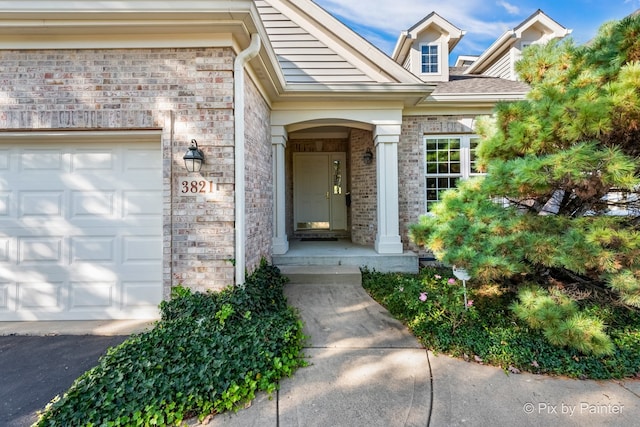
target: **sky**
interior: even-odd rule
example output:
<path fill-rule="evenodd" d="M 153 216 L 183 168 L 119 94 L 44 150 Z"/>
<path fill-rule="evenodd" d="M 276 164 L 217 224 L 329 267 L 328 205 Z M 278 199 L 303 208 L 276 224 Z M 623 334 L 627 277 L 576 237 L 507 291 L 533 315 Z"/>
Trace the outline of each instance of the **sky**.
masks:
<path fill-rule="evenodd" d="M 566 28 L 573 30 L 571 36 L 579 45 L 593 38 L 601 24 L 608 21 L 621 19 L 640 8 L 640 0 L 495 0 L 313 0 L 319 5 L 385 53 L 391 55 L 401 31 L 406 30 L 434 11 L 460 29 L 466 30 L 466 34 L 456 47 L 452 56 L 452 62 L 459 55 L 479 55 L 506 31 L 515 27 L 539 9 Z"/>

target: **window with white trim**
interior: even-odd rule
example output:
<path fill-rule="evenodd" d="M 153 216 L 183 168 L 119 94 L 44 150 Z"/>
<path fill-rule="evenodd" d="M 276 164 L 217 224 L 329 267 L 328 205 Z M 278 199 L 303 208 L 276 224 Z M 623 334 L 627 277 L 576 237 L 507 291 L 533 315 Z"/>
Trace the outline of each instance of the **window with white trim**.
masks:
<path fill-rule="evenodd" d="M 427 212 L 431 210 L 431 206 L 440 199 L 442 191 L 455 187 L 459 179 L 467 179 L 472 176 L 482 175 L 477 169 L 475 151 L 479 142 L 479 137 L 475 135 L 457 135 L 453 136 L 425 136 L 425 168 Z"/>
<path fill-rule="evenodd" d="M 421 47 L 421 72 L 424 74 L 434 74 L 439 73 L 439 46 L 436 44 L 422 44 Z"/>

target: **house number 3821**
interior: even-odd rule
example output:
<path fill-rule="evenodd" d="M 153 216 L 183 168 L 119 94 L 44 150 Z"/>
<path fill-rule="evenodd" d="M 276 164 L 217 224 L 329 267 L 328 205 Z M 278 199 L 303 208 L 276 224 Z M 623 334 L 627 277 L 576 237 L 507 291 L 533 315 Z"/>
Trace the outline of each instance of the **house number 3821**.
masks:
<path fill-rule="evenodd" d="M 200 180 L 200 181 L 193 180 L 191 181 L 181 181 L 181 193 L 205 193 L 212 192 L 213 188 L 213 182 L 211 181 Z"/>

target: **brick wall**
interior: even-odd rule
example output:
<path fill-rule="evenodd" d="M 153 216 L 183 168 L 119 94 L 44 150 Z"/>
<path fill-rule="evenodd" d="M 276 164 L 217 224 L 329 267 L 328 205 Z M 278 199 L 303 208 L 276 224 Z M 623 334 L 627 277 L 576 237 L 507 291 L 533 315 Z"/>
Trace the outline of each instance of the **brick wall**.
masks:
<path fill-rule="evenodd" d="M 372 132 L 358 129 L 352 129 L 350 136 L 351 172 L 351 228 L 352 242 L 357 244 L 374 246 L 377 230 L 377 193 L 375 148 L 373 144 L 373 137 Z M 364 163 L 363 156 L 368 148 L 374 153 L 374 160 L 369 166 Z"/>
<path fill-rule="evenodd" d="M 116 49 L 0 51 L 0 129 L 127 129 L 161 129 L 163 162 L 164 280 L 166 297 L 171 286 L 180 283 L 196 289 L 221 288 L 234 282 L 234 267 L 230 261 L 234 256 L 234 180 L 233 51 L 228 48 L 195 48 L 191 49 Z M 202 173 L 188 175 L 184 168 L 182 158 L 192 138 L 196 139 L 207 157 Z M 181 182 L 202 179 L 210 183 L 211 191 L 203 194 L 181 193 Z M 260 211 L 264 211 L 269 189 L 264 179 L 256 201 L 252 222 L 263 225 Z M 265 108 L 253 93 L 250 111 L 250 121 L 265 120 Z M 250 128 L 259 135 L 249 141 L 261 147 L 253 156 L 266 156 L 261 144 L 265 130 L 263 125 Z M 263 236 L 251 244 L 264 251 Z M 263 163 L 259 162 L 259 177 L 264 177 L 266 172 Z"/>
<path fill-rule="evenodd" d="M 418 247 L 410 241 L 408 233 L 409 225 L 418 221 L 420 215 L 425 213 L 426 199 L 426 190 L 423 139 L 424 135 L 423 124 L 427 118 L 418 116 L 403 117 L 402 128 L 398 148 L 399 188 L 399 207 L 400 233 L 403 244 L 405 250 L 420 251 Z"/>
<path fill-rule="evenodd" d="M 246 76 L 245 113 L 245 134 L 246 142 L 245 146 L 246 170 L 246 232 L 247 236 L 246 251 L 246 267 L 249 272 L 255 269 L 263 258 L 271 262 L 271 251 L 273 232 L 273 182 L 270 113 L 268 106 L 250 79 Z"/>
<path fill-rule="evenodd" d="M 409 225 L 417 222 L 426 211 L 425 153 L 424 140 L 425 135 L 437 135 L 466 134 L 473 133 L 475 115 L 458 115 L 454 116 L 404 116 L 398 150 L 399 176 L 399 204 L 400 232 L 404 248 L 417 252 L 422 255 L 429 254 L 424 248 L 418 247 L 409 240 L 408 229 Z"/>

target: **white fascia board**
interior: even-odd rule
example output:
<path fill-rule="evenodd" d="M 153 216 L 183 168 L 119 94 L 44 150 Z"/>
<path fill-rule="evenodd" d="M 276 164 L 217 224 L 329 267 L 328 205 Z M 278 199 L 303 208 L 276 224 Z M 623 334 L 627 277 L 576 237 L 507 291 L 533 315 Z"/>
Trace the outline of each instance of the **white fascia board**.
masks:
<path fill-rule="evenodd" d="M 399 64 L 403 64 L 406 59 L 408 53 L 413 42 L 410 35 L 407 31 L 402 31 L 397 41 L 391 56 L 392 59 Z"/>
<path fill-rule="evenodd" d="M 464 74 L 472 74 L 478 71 L 482 72 L 483 68 L 482 67 L 489 63 L 506 49 L 516 42 L 514 30 L 507 31 L 499 38 L 486 50 L 480 55 L 476 61 L 465 70 Z"/>
<path fill-rule="evenodd" d="M 15 16 L 19 14 L 45 14 L 51 16 L 73 14 L 77 16 L 82 14 L 109 13 L 158 13 L 162 12 L 172 14 L 197 13 L 226 11 L 230 13 L 235 10 L 247 10 L 254 1 L 248 0 L 229 0 L 225 1 L 193 0 L 168 1 L 164 0 L 134 0 L 120 1 L 108 0 L 104 1 L 86 0 L 69 1 L 63 0 L 30 0 L 28 1 L 0 1 L 0 10 L 3 14 L 11 14 Z"/>
<path fill-rule="evenodd" d="M 320 124 L 325 125 L 344 125 L 353 122 L 357 122 L 372 125 L 396 125 L 402 123 L 402 112 L 404 107 L 402 104 L 382 105 L 375 108 L 368 104 L 359 103 L 344 103 L 344 105 L 327 103 L 320 105 L 320 108 L 315 108 L 315 104 L 311 103 L 300 103 L 288 105 L 273 111 L 271 119 L 272 125 L 279 125 L 287 127 L 288 131 L 302 129 L 309 127 L 304 124 L 312 122 L 316 125 Z M 333 122 L 326 122 L 327 111 L 332 111 Z"/>
<path fill-rule="evenodd" d="M 423 102 L 433 102 L 446 103 L 455 102 L 459 103 L 470 102 L 491 102 L 524 100 L 528 92 L 513 92 L 509 93 L 498 93 L 486 94 L 468 93 L 436 94 L 432 94 L 425 98 Z"/>
<path fill-rule="evenodd" d="M 410 93 L 414 94 L 419 93 L 425 94 L 431 92 L 435 89 L 436 85 L 423 83 L 419 84 L 378 83 L 365 83 L 343 84 L 344 83 L 318 85 L 320 84 L 295 83 L 297 84 L 288 84 L 286 88 L 287 92 L 312 92 L 316 93 L 325 92 L 333 94 L 338 93 L 347 93 L 351 92 L 364 93 L 394 94 L 401 93 Z"/>
<path fill-rule="evenodd" d="M 121 2 L 109 1 L 34 1 L 0 1 L 0 35 L 11 36 L 36 36 L 40 35 L 53 36 L 130 34 L 171 34 L 216 33 L 233 32 L 237 35 L 243 32 L 249 34 L 257 31 L 261 24 L 260 17 L 253 1 L 246 0 L 228 1 L 194 1 L 174 2 L 142 0 Z"/>

